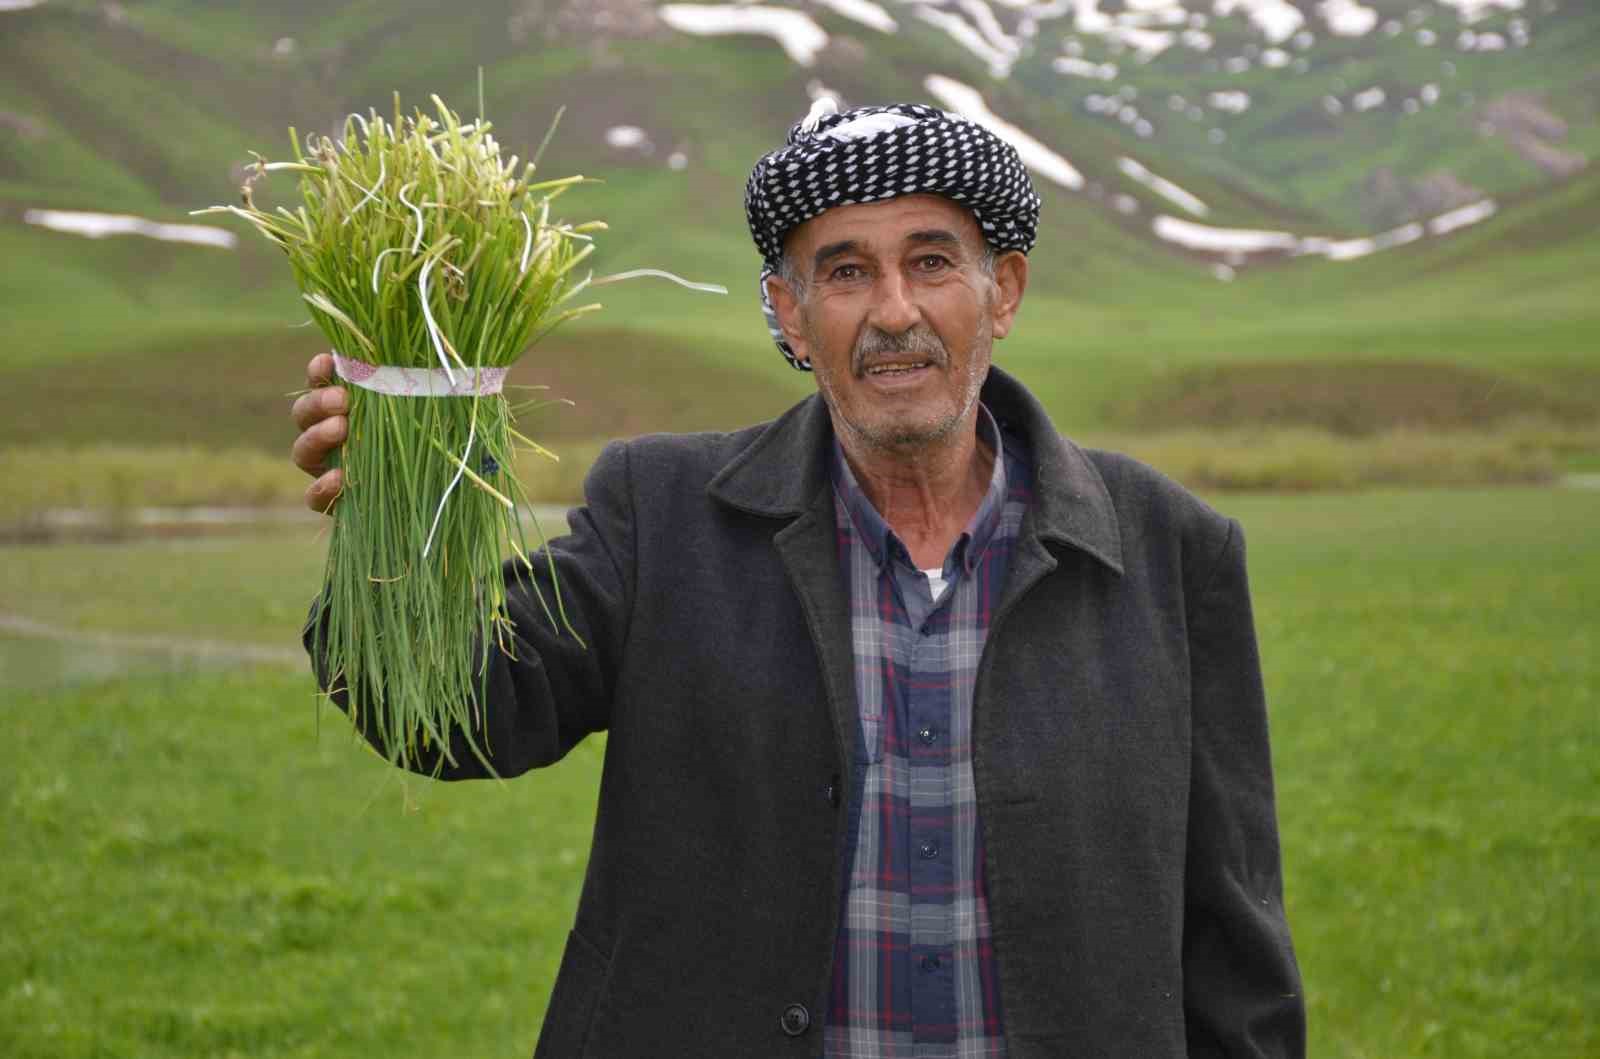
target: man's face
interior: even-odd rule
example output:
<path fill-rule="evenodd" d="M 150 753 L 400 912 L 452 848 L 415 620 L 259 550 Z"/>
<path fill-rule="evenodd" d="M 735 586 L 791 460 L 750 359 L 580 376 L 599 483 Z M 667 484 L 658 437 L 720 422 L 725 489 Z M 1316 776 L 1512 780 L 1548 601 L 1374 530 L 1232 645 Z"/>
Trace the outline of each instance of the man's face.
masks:
<path fill-rule="evenodd" d="M 814 368 L 817 383 L 839 430 L 872 447 L 907 451 L 947 437 L 974 416 L 977 397 L 990 365 L 992 340 L 1008 332 L 1026 280 L 1026 261 L 1021 254 L 1007 254 L 996 261 L 993 278 L 983 270 L 985 242 L 970 210 L 936 195 L 912 195 L 883 202 L 835 207 L 799 226 L 785 241 L 790 260 L 803 279 L 803 297 L 774 280 L 769 289 L 792 350 Z"/>

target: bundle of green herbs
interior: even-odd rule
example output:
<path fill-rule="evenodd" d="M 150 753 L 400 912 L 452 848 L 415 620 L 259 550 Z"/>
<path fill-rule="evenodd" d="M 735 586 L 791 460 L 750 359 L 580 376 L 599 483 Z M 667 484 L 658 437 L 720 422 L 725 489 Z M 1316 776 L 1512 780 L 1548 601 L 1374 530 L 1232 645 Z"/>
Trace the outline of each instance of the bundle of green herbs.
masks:
<path fill-rule="evenodd" d="M 491 650 L 513 651 L 501 566 L 504 547 L 532 567 L 518 511 L 527 502 L 512 470 L 519 447 L 551 455 L 513 425 L 518 411 L 499 389 L 504 370 L 555 325 L 600 307 L 572 303 L 591 281 L 575 274 L 604 223 L 566 224 L 551 220 L 551 203 L 584 177 L 534 181 L 535 163 L 503 158 L 487 121 L 463 122 L 435 95 L 436 116 L 419 111 L 387 121 L 372 112 L 348 117 L 339 138 L 309 136 L 303 146 L 293 129 L 294 161 L 268 162 L 258 155 L 242 206 L 213 207 L 242 217 L 285 252 L 313 319 L 331 343 L 349 394 L 349 437 L 336 456 L 345 483 L 335 508 L 314 644 L 356 723 L 375 733 L 392 762 L 416 768 L 427 758 L 450 763 L 450 730 L 465 732 L 471 751 L 487 766 L 487 750 L 472 734 L 485 729 L 476 713 Z M 250 184 L 274 170 L 299 175 L 300 206 L 257 209 Z M 547 618 L 570 633 L 557 586 L 551 599 L 540 597 Z"/>

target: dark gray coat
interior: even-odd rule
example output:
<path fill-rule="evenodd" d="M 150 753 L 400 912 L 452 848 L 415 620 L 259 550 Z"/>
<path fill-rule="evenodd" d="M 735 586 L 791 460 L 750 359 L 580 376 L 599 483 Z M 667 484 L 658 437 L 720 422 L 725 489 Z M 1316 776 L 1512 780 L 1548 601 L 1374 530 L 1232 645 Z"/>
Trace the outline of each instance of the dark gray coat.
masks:
<path fill-rule="evenodd" d="M 730 434 L 648 437 L 607 447 L 591 472 L 569 536 L 552 545 L 564 604 L 589 647 L 555 634 L 523 582 L 510 593 L 519 657 L 493 662 L 487 715 L 495 769 L 506 776 L 555 762 L 590 731 L 609 731 L 591 861 L 536 1055 L 541 1059 L 819 1056 L 850 825 L 842 787 L 860 774 L 847 600 L 839 573 L 824 455 L 831 425 L 815 396 L 769 424 Z M 1302 1056 L 1305 1014 L 1283 906 L 1265 709 L 1239 528 L 1164 478 L 1128 458 L 1082 450 L 1062 438 L 1022 385 L 995 369 L 983 395 L 999 422 L 1029 439 L 1035 466 L 1034 496 L 976 680 L 973 735 L 976 790 L 987 849 L 986 878 L 1011 1057 Z M 458 746 L 456 778 L 482 772 Z"/>

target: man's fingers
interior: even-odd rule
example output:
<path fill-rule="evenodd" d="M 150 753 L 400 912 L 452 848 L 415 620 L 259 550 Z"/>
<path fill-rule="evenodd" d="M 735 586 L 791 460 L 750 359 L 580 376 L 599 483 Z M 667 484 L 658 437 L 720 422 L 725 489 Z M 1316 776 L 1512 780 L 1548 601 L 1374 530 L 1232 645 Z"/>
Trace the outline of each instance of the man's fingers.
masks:
<path fill-rule="evenodd" d="M 329 513 L 337 500 L 343 486 L 342 470 L 335 469 L 326 472 L 316 479 L 307 489 L 305 495 L 305 503 L 311 510 L 325 514 Z"/>
<path fill-rule="evenodd" d="M 325 386 L 302 394 L 295 401 L 291 410 L 291 415 L 297 427 L 303 431 L 317 423 L 332 416 L 345 414 L 348 410 L 348 393 L 343 387 Z"/>
<path fill-rule="evenodd" d="M 313 357 L 307 365 L 307 381 L 309 386 L 313 388 L 329 385 L 335 377 L 335 367 L 333 357 L 330 353 L 322 353 Z"/>
<path fill-rule="evenodd" d="M 306 429 L 298 436 L 293 444 L 291 456 L 295 465 L 307 473 L 317 477 L 326 469 L 326 461 L 330 452 L 345 440 L 348 429 L 348 420 L 341 415 L 322 419 Z"/>
<path fill-rule="evenodd" d="M 331 354 L 323 353 L 312 357 L 307 366 L 307 381 L 311 389 L 296 399 L 290 413 L 301 433 L 292 445 L 292 458 L 295 464 L 315 479 L 305 492 L 305 503 L 311 510 L 321 513 L 330 512 L 343 488 L 343 470 L 325 468 L 329 454 L 346 439 L 348 431 L 348 395 L 343 387 L 335 385 L 335 365 Z"/>

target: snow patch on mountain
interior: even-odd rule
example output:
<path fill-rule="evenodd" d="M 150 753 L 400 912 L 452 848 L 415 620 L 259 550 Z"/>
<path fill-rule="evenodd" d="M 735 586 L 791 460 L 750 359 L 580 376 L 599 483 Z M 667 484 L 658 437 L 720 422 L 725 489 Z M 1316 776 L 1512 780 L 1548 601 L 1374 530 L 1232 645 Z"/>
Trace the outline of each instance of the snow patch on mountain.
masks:
<path fill-rule="evenodd" d="M 1349 261 L 1413 242 L 1423 237 L 1425 230 L 1421 223 L 1412 223 L 1372 237 L 1343 240 L 1334 240 L 1317 237 L 1307 237 L 1302 240 L 1300 252 L 1304 254 L 1322 256 L 1334 261 Z"/>
<path fill-rule="evenodd" d="M 1301 236 L 1279 231 L 1213 227 L 1164 215 L 1156 217 L 1152 223 L 1152 232 L 1159 238 L 1191 251 L 1220 255 L 1230 264 L 1241 265 L 1252 255 L 1318 256 L 1337 262 L 1356 260 L 1386 250 L 1416 242 L 1426 235 L 1441 237 L 1495 216 L 1498 207 L 1492 199 L 1483 201 L 1442 214 L 1424 222 L 1412 222 L 1371 237 L 1341 240 L 1318 236 Z"/>
<path fill-rule="evenodd" d="M 1213 92 L 1208 95 L 1207 100 L 1213 109 L 1237 115 L 1245 113 L 1251 105 L 1251 98 L 1248 93 L 1240 90 L 1227 90 Z"/>
<path fill-rule="evenodd" d="M 1157 237 L 1187 249 L 1201 252 L 1236 255 L 1276 251 L 1294 253 L 1301 243 L 1300 237 L 1285 232 L 1214 227 L 1180 219 L 1162 214 L 1152 222 L 1152 229 Z"/>
<path fill-rule="evenodd" d="M 626 125 L 610 127 L 605 134 L 606 143 L 614 149 L 625 150 L 640 148 L 649 142 L 648 136 L 643 129 L 636 126 Z"/>
<path fill-rule="evenodd" d="M 1058 185 L 1073 190 L 1081 189 L 1085 182 L 1081 173 L 1065 158 L 1023 130 L 999 117 L 991 111 L 979 92 L 971 86 L 941 75 L 929 75 L 924 81 L 924 89 L 945 107 L 959 115 L 990 130 L 1014 148 L 1027 166 Z"/>
<path fill-rule="evenodd" d="M 1498 210 L 1496 202 L 1490 198 L 1480 202 L 1451 211 L 1428 221 L 1428 228 L 1431 234 L 1437 236 L 1444 235 L 1481 222 L 1495 215 Z"/>
<path fill-rule="evenodd" d="M 1232 72 L 1243 72 L 1256 64 L 1282 70 L 1295 65 L 1287 49 L 1309 51 L 1322 28 L 1336 37 L 1360 38 L 1378 31 L 1393 39 L 1412 29 L 1418 44 L 1427 48 L 1440 40 L 1439 32 L 1423 24 L 1430 18 L 1424 0 L 1417 0 L 1403 19 L 1396 14 L 1381 20 L 1377 8 L 1359 0 L 1315 0 L 1304 5 L 1288 0 L 920 0 L 899 0 L 917 19 L 937 29 L 982 62 L 993 77 L 1006 78 L 1022 56 L 1026 43 L 1051 29 L 1068 29 L 1145 63 L 1178 46 L 1205 53 L 1217 40 L 1207 29 L 1213 19 L 1243 17 L 1265 39 L 1268 50 L 1230 59 Z M 793 8 L 739 2 L 724 4 L 665 4 L 656 11 L 673 28 L 693 34 L 761 34 L 777 40 L 797 65 L 810 66 L 828 42 L 827 34 L 807 13 Z M 900 21 L 878 0 L 813 0 L 816 6 L 888 35 L 901 31 Z M 1467 29 L 1459 44 L 1466 51 L 1497 51 L 1528 44 L 1528 20 L 1516 17 L 1500 32 L 1482 33 Z M 1465 28 L 1497 14 L 1523 11 L 1527 0 L 1433 0 L 1437 5 L 1455 13 Z M 0 0 L 0 10 L 35 6 L 43 0 Z M 1067 38 L 1067 57 L 1085 59 L 1075 38 Z M 1088 76 L 1087 67 L 1058 71 Z"/>
<path fill-rule="evenodd" d="M 1291 38 L 1301 28 L 1305 20 L 1301 12 L 1286 0 L 1214 0 L 1213 13 L 1218 17 L 1226 17 L 1237 12 L 1244 14 L 1272 44 L 1279 44 Z"/>
<path fill-rule="evenodd" d="M 1362 112 L 1380 107 L 1385 103 L 1387 96 L 1385 90 L 1381 87 L 1375 86 L 1357 93 L 1352 100 L 1353 107 L 1357 112 Z"/>
<path fill-rule="evenodd" d="M 824 7 L 846 18 L 886 34 L 894 34 L 898 29 L 898 24 L 885 8 L 868 0 L 815 0 L 817 6 Z"/>
<path fill-rule="evenodd" d="M 1338 36 L 1351 37 L 1362 37 L 1371 32 L 1378 22 L 1379 16 L 1376 10 L 1352 0 L 1320 0 L 1316 8 L 1331 32 Z"/>
<path fill-rule="evenodd" d="M 990 7 L 984 0 L 955 0 L 957 6 L 962 9 L 987 42 L 998 50 L 1010 53 L 1020 52 L 1021 42 L 1006 32 Z"/>
<path fill-rule="evenodd" d="M 1118 161 L 1118 169 L 1131 179 L 1192 214 L 1203 217 L 1209 215 L 1209 207 L 1196 196 L 1177 185 L 1155 174 L 1134 159 L 1122 156 Z"/>
<path fill-rule="evenodd" d="M 984 62 L 992 76 L 1002 79 L 1008 75 L 1020 52 L 1020 45 L 1008 38 L 1007 46 L 998 46 L 979 29 L 959 14 L 925 6 L 918 6 L 915 13 L 919 19 L 943 31 L 957 44 Z"/>
<path fill-rule="evenodd" d="M 798 66 L 810 67 L 815 63 L 816 57 L 828 44 L 829 36 L 810 16 L 798 11 L 778 7 L 681 4 L 668 4 L 657 9 L 657 14 L 666 24 L 679 31 L 693 35 L 763 35 L 775 40 Z"/>
<path fill-rule="evenodd" d="M 1457 49 L 1466 52 L 1497 52 L 1507 50 L 1508 42 L 1502 34 L 1491 32 L 1479 33 L 1469 29 L 1461 31 L 1457 39 Z"/>
<path fill-rule="evenodd" d="M 1104 81 L 1111 81 L 1117 77 L 1118 69 L 1114 63 L 1096 63 L 1069 56 L 1059 56 L 1052 61 L 1052 68 L 1057 72 L 1065 75 L 1081 77 Z"/>
<path fill-rule="evenodd" d="M 1493 14 L 1496 8 L 1509 12 L 1523 10 L 1525 0 L 1435 0 L 1439 5 L 1455 9 L 1462 23 L 1472 24 Z"/>

